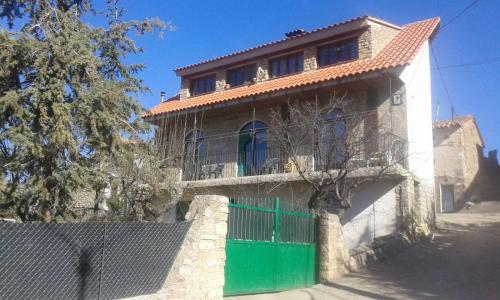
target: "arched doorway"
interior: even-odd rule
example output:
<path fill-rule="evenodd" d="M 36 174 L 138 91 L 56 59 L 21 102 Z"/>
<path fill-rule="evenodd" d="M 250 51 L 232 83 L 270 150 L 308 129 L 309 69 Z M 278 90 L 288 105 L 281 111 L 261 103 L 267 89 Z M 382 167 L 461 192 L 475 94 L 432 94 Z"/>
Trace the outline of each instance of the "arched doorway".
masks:
<path fill-rule="evenodd" d="M 184 153 L 183 164 L 183 180 L 195 180 L 200 179 L 201 164 L 205 158 L 206 153 L 205 149 L 204 138 L 202 131 L 196 130 L 186 136 L 185 141 Z"/>
<path fill-rule="evenodd" d="M 320 138 L 319 153 L 316 154 L 316 169 L 325 170 L 339 168 L 348 158 L 346 143 L 348 127 L 342 110 L 334 108 L 325 113 L 323 119 L 324 119 L 324 123 L 321 129 Z"/>
<path fill-rule="evenodd" d="M 248 123 L 241 129 L 239 134 L 238 167 L 238 176 L 246 176 L 257 175 L 262 174 L 267 157 L 267 137 L 266 124 L 260 121 L 253 121 Z"/>

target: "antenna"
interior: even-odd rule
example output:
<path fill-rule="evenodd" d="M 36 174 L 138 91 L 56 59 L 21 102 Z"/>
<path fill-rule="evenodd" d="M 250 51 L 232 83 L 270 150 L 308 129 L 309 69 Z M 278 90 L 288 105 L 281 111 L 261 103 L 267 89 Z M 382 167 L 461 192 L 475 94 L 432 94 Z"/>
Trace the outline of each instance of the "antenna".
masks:
<path fill-rule="evenodd" d="M 435 121 L 438 121 L 439 119 L 440 103 L 441 102 L 438 102 L 435 114 Z"/>

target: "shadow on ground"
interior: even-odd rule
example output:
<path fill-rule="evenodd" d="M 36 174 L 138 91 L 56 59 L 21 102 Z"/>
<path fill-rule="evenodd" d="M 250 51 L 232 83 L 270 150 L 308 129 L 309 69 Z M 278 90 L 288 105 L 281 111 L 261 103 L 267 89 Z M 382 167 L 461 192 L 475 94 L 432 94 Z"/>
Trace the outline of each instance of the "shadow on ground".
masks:
<path fill-rule="evenodd" d="M 318 285 L 305 289 L 273 294 L 246 296 L 235 298 L 239 300 L 248 299 L 256 300 L 261 299 L 309 299 L 313 300 L 334 299 L 500 299 L 500 213 L 455 213 L 438 217 L 438 227 L 432 240 L 418 244 L 406 250 L 399 255 L 382 263 L 372 265 L 361 271 L 344 277 L 333 283 L 325 285 Z"/>

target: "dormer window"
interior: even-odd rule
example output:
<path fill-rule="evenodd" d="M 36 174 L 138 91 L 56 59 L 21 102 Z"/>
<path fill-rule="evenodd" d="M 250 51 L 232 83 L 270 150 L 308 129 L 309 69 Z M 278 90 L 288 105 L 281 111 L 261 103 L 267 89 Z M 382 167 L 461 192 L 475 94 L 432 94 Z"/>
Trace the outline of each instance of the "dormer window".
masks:
<path fill-rule="evenodd" d="M 210 75 L 194 79 L 191 80 L 191 95 L 194 96 L 201 94 L 202 94 L 215 91 L 215 74 Z"/>
<path fill-rule="evenodd" d="M 239 86 L 244 84 L 248 84 L 252 82 L 256 76 L 256 64 L 251 64 L 253 65 L 249 65 L 233 69 L 227 71 L 227 84 L 228 84 L 232 87 Z"/>
<path fill-rule="evenodd" d="M 356 38 L 352 40 L 338 42 L 324 46 L 318 48 L 318 63 L 320 67 L 334 64 L 345 61 L 353 60 L 358 58 L 358 42 Z"/>
<path fill-rule="evenodd" d="M 271 77 L 276 77 L 288 74 L 295 73 L 303 71 L 303 63 L 304 61 L 302 52 L 296 53 L 276 58 L 270 60 Z"/>

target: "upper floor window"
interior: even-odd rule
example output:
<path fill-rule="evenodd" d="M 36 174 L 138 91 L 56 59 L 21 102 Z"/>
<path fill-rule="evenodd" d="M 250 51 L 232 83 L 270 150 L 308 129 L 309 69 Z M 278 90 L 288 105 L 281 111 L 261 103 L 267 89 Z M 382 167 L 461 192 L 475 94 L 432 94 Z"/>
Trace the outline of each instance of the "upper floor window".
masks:
<path fill-rule="evenodd" d="M 293 54 L 276 58 L 270 60 L 271 77 L 275 77 L 288 74 L 299 72 L 303 71 L 303 53 L 302 52 Z"/>
<path fill-rule="evenodd" d="M 238 86 L 245 84 L 248 84 L 252 82 L 256 75 L 256 65 L 254 64 L 238 68 L 232 69 L 227 71 L 227 82 L 231 87 Z"/>
<path fill-rule="evenodd" d="M 318 48 L 318 62 L 320 67 L 333 64 L 344 61 L 352 60 L 358 58 L 358 43 L 357 38 L 353 40 L 343 41 L 331 44 L 324 46 Z"/>
<path fill-rule="evenodd" d="M 194 79 L 191 80 L 191 95 L 195 96 L 201 94 L 214 91 L 215 89 L 215 74 L 211 74 L 213 75 L 210 75 Z"/>

